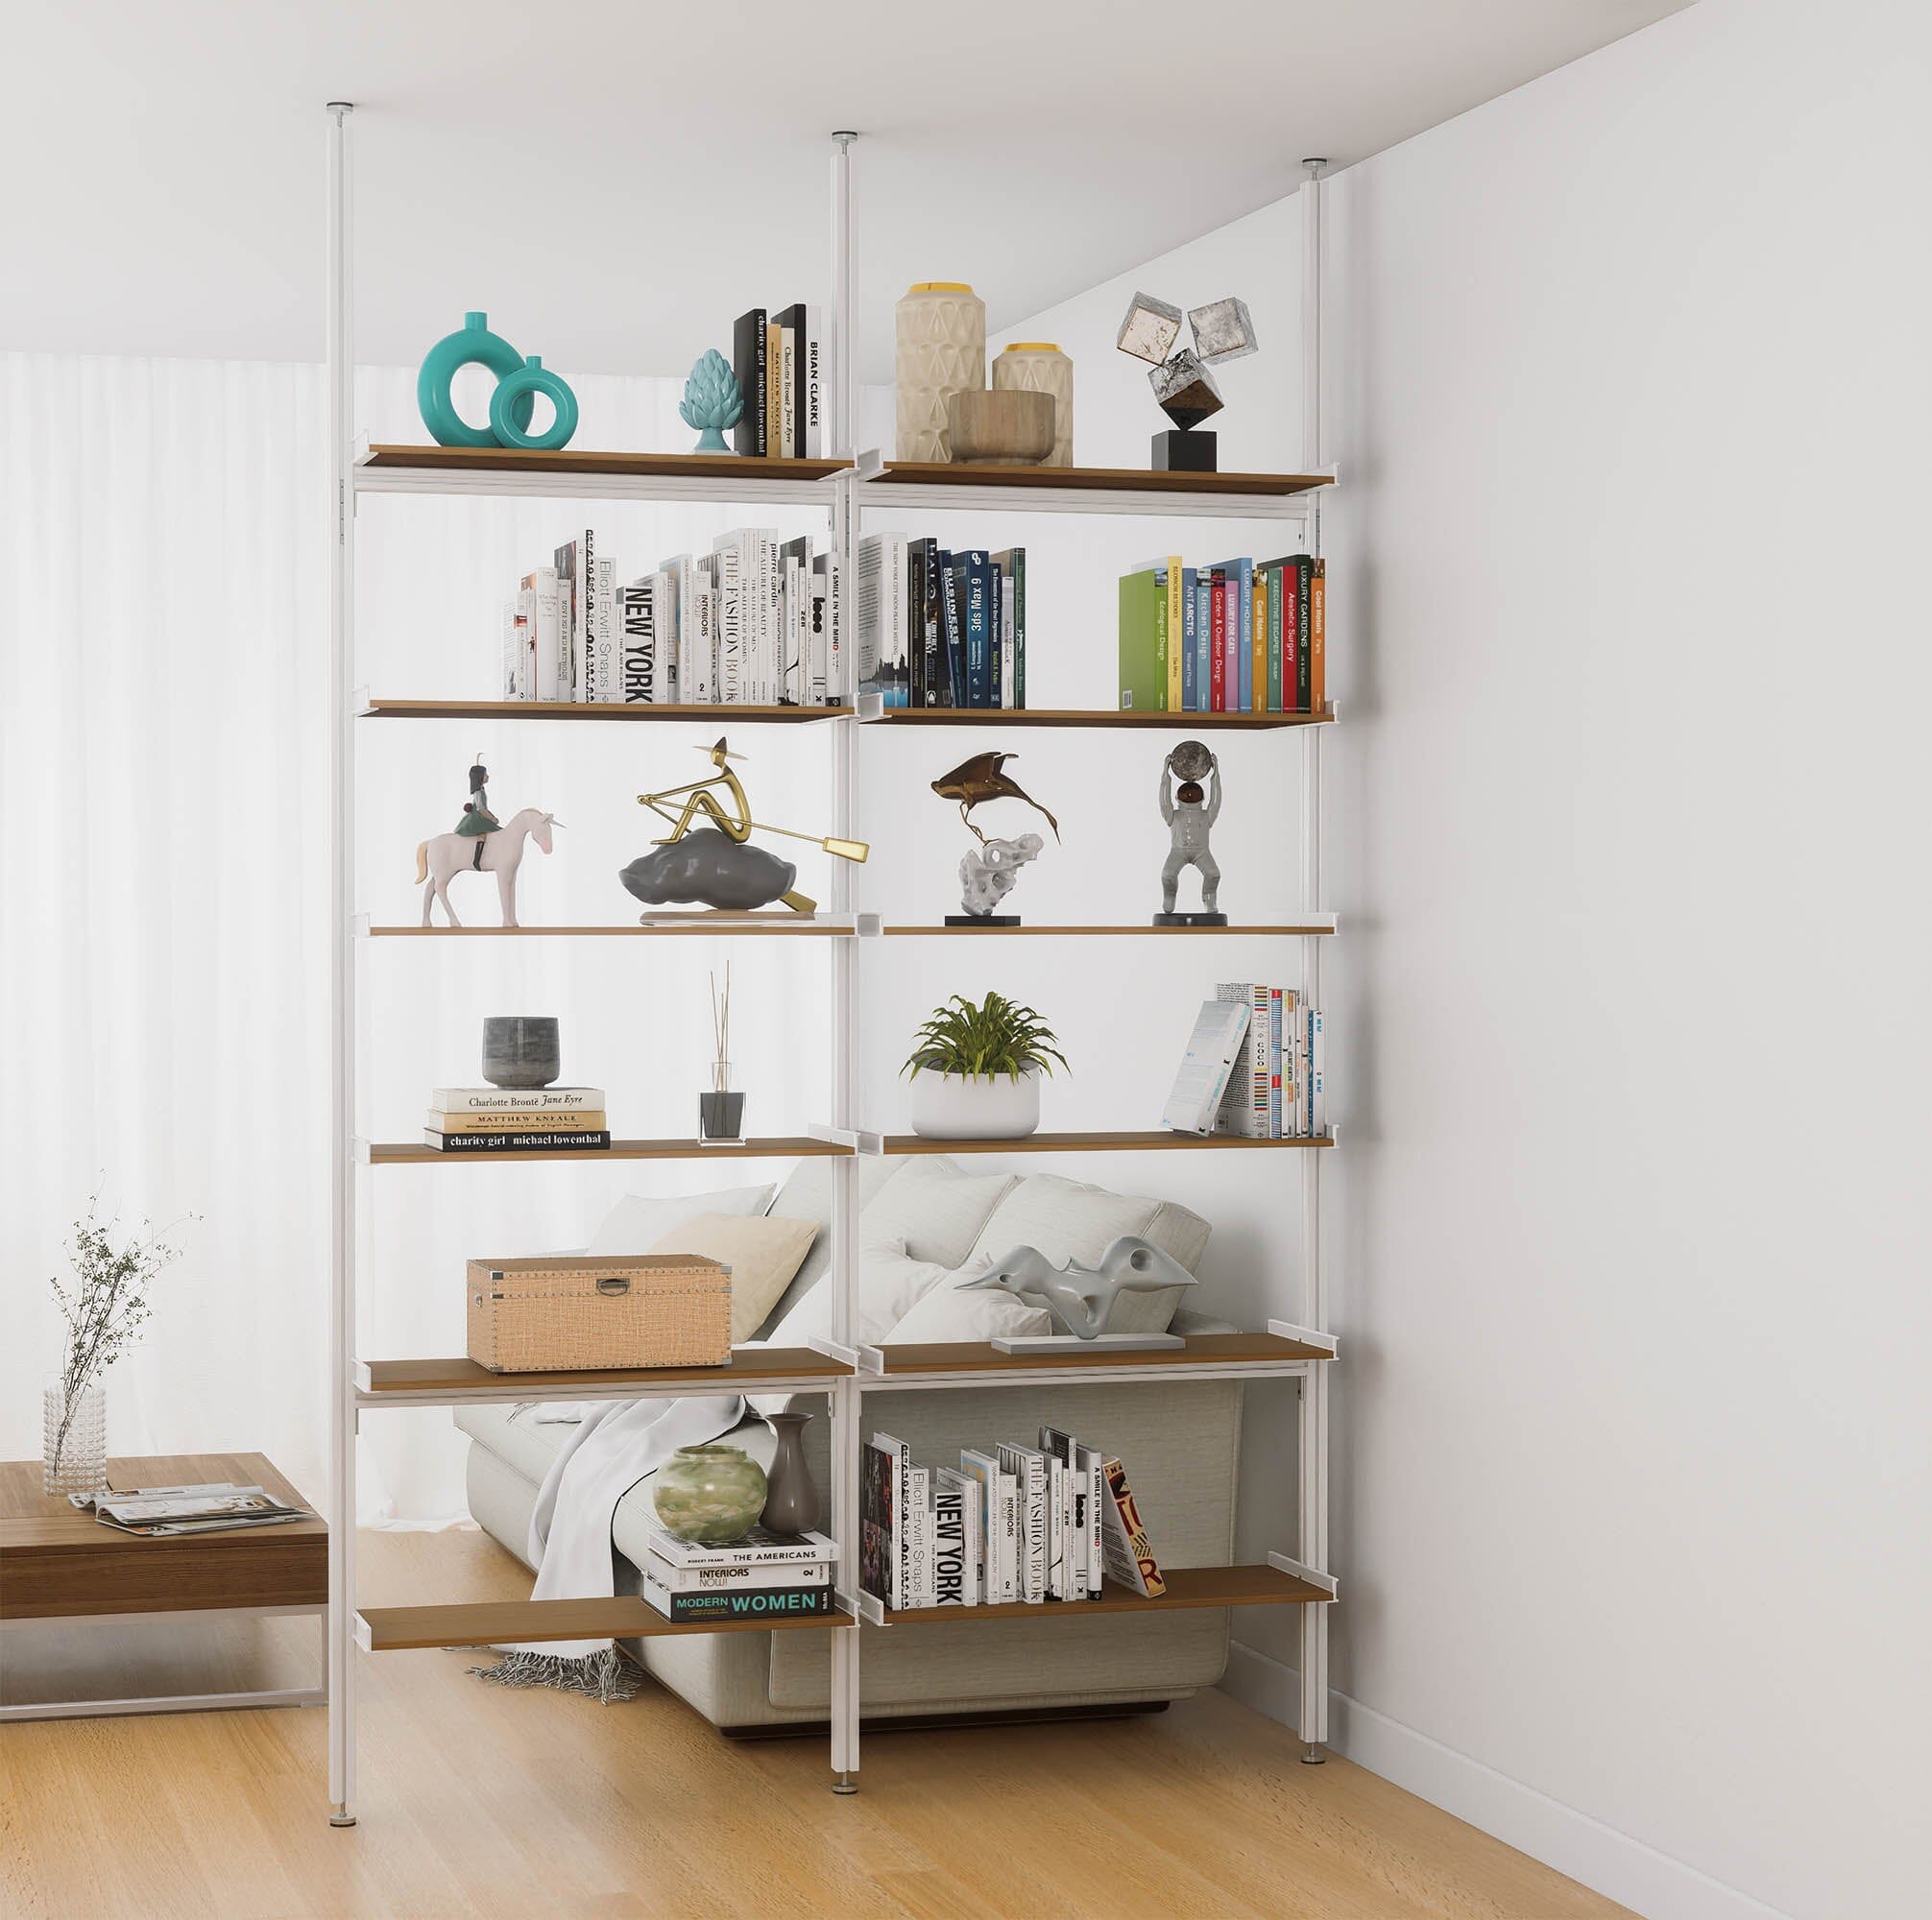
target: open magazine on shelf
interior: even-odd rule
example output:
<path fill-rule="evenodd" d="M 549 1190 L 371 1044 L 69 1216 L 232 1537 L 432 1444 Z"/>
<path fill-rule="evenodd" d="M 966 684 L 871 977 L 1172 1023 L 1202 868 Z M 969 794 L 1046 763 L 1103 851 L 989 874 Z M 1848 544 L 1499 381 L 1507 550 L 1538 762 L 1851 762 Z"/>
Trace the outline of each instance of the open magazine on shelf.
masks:
<path fill-rule="evenodd" d="M 109 1489 L 69 1496 L 71 1504 L 83 1511 L 91 1510 L 102 1524 L 132 1534 L 156 1537 L 254 1528 L 315 1518 L 310 1508 L 285 1503 L 257 1485 L 223 1482 L 120 1491 Z"/>

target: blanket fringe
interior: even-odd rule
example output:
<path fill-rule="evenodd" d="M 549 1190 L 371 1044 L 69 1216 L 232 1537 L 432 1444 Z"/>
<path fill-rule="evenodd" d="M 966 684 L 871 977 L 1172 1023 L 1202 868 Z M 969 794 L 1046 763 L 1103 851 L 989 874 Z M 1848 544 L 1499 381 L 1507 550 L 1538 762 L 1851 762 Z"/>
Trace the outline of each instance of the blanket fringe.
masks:
<path fill-rule="evenodd" d="M 526 1650 L 508 1652 L 495 1665 L 471 1667 L 468 1672 L 493 1684 L 515 1688 L 541 1687 L 581 1694 L 606 1705 L 632 1700 L 641 1689 L 642 1669 L 619 1647 L 614 1645 L 594 1654 L 574 1658 L 542 1654 Z"/>

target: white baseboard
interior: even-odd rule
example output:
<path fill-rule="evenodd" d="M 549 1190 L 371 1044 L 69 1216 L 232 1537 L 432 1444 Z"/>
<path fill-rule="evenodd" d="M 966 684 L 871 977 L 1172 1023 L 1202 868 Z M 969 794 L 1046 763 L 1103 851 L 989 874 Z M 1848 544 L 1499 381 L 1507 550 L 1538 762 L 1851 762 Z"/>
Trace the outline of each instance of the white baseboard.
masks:
<path fill-rule="evenodd" d="M 1331 1749 L 1340 1755 L 1651 1920 L 1788 1920 L 1788 1916 L 1744 1893 L 1336 1691 L 1330 1694 Z M 1220 1688 L 1241 1702 L 1292 1728 L 1296 1725 L 1300 1704 L 1296 1670 L 1235 1641 Z"/>

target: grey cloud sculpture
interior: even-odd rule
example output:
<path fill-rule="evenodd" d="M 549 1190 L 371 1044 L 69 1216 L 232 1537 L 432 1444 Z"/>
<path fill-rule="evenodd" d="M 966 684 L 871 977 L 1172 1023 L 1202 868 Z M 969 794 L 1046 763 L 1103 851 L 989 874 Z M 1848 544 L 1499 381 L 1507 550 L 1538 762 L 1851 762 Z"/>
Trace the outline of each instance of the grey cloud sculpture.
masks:
<path fill-rule="evenodd" d="M 779 900 L 792 888 L 797 868 L 759 846 L 736 842 L 714 828 L 702 828 L 635 859 L 619 871 L 622 883 L 635 898 L 648 905 L 694 901 L 724 911 L 748 911 Z"/>
<path fill-rule="evenodd" d="M 1057 1267 L 1033 1246 L 1017 1247 L 982 1276 L 958 1284 L 958 1290 L 1002 1290 L 1017 1298 L 1027 1294 L 1041 1300 L 1067 1330 L 1084 1341 L 1104 1335 L 1119 1293 L 1196 1285 L 1195 1278 L 1170 1256 L 1139 1236 L 1122 1236 L 1107 1246 L 1097 1267 L 1086 1267 L 1075 1260 Z"/>

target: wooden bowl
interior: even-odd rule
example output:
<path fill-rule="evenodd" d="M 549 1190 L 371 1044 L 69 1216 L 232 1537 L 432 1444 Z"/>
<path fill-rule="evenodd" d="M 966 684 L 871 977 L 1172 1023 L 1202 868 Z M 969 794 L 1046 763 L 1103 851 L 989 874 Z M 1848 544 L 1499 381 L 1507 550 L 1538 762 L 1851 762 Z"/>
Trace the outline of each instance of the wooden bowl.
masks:
<path fill-rule="evenodd" d="M 947 396 L 947 411 L 952 461 L 963 464 L 1034 465 L 1046 460 L 1054 444 L 1055 400 L 1051 395 L 1014 388 L 957 392 Z"/>

